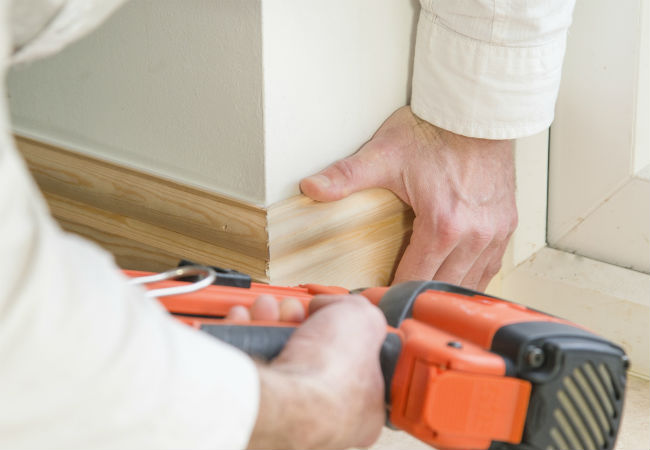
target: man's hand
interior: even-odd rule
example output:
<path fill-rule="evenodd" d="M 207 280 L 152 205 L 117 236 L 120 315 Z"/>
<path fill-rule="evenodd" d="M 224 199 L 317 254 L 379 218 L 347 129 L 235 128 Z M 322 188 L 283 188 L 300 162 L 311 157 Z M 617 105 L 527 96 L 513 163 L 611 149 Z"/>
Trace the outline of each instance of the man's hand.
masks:
<path fill-rule="evenodd" d="M 512 141 L 500 141 L 464 137 L 439 128 L 416 117 L 408 106 L 398 110 L 388 118 L 371 139 L 355 154 L 339 161 L 316 175 L 303 179 L 300 186 L 304 194 L 318 201 L 331 201 L 340 199 L 354 192 L 373 187 L 382 187 L 390 190 L 412 207 L 416 215 L 410 242 L 396 271 L 394 283 L 409 280 L 439 280 L 483 291 L 501 266 L 501 261 L 510 237 L 517 225 L 517 213 L 514 194 L 515 190 L 514 158 Z"/>
<path fill-rule="evenodd" d="M 294 333 L 281 354 L 269 364 L 258 364 L 261 383 L 261 394 L 258 418 L 249 443 L 249 448 L 343 448 L 368 446 L 376 440 L 384 423 L 384 387 L 379 361 L 379 351 L 386 334 L 386 322 L 381 312 L 361 296 L 317 296 L 310 303 L 310 316 Z M 250 311 L 230 312 L 229 319 L 278 320 L 284 310 L 294 319 L 301 304 L 285 300 L 278 309 L 276 300 L 269 296 L 261 296 Z"/>
<path fill-rule="evenodd" d="M 252 320 L 265 321 L 302 322 L 305 317 L 305 311 L 300 301 L 293 297 L 284 298 L 279 305 L 274 296 L 267 294 L 261 294 L 255 301 L 249 310 L 245 307 L 240 305 L 232 307 L 226 317 L 227 320 L 236 321 L 248 321 Z"/>

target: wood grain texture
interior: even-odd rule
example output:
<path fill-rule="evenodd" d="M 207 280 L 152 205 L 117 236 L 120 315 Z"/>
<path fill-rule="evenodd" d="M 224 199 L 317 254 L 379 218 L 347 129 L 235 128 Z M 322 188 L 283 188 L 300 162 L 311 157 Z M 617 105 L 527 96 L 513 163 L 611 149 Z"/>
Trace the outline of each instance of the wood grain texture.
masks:
<path fill-rule="evenodd" d="M 82 155 L 18 136 L 16 142 L 41 190 L 123 216 L 133 218 L 206 241 L 218 246 L 262 259 L 267 258 L 266 212 L 263 208 L 160 178 L 111 163 Z"/>
<path fill-rule="evenodd" d="M 175 265 L 182 258 L 234 269 L 250 274 L 255 280 L 279 284 L 292 285 L 309 282 L 354 287 L 388 284 L 410 236 L 413 217 L 412 210 L 389 191 L 378 189 L 360 192 L 338 202 L 318 203 L 300 195 L 275 204 L 265 209 L 203 191 L 18 136 L 17 143 L 47 200 L 53 215 L 65 229 L 87 237 L 112 252 L 121 268 L 160 271 Z"/>
<path fill-rule="evenodd" d="M 388 190 L 374 189 L 357 193 L 337 202 L 320 204 L 301 195 L 271 206 L 268 212 L 269 249 L 270 253 L 269 276 L 275 284 L 296 284 L 305 281 L 336 285 L 352 288 L 387 284 L 391 280 L 397 263 L 409 239 L 412 228 L 413 211 Z"/>
<path fill-rule="evenodd" d="M 177 265 L 181 255 L 176 255 L 168 253 L 138 241 L 104 231 L 85 224 L 80 223 L 75 220 L 71 221 L 59 218 L 58 222 L 64 230 L 80 235 L 94 242 L 108 251 L 113 254 L 116 264 L 123 269 L 127 269 L 157 272 L 163 272 Z"/>
<path fill-rule="evenodd" d="M 132 218 L 126 217 L 57 195 L 45 192 L 45 197 L 54 216 L 65 224 L 79 224 L 85 228 L 77 227 L 77 232 L 81 231 L 86 237 L 107 244 L 111 243 L 105 236 L 118 236 L 122 238 L 119 242 L 119 247 L 126 247 L 125 257 L 129 252 L 128 242 L 134 242 L 139 244 L 143 247 L 132 246 L 133 252 L 139 259 L 143 257 L 141 249 L 149 249 L 148 253 L 153 255 L 174 256 L 173 267 L 177 264 L 179 259 L 185 258 L 207 264 L 225 267 L 235 267 L 259 280 L 266 280 L 266 265 L 265 260 L 243 254 L 205 241 Z"/>
<path fill-rule="evenodd" d="M 21 137 L 15 137 L 18 147 L 25 159 L 32 174 L 49 203 L 52 212 L 64 228 L 89 238 L 113 253 L 121 267 L 144 270 L 160 270 L 177 264 L 181 257 L 205 263 L 227 267 L 248 273 L 259 281 L 267 281 L 268 252 L 265 209 L 110 163 Z"/>

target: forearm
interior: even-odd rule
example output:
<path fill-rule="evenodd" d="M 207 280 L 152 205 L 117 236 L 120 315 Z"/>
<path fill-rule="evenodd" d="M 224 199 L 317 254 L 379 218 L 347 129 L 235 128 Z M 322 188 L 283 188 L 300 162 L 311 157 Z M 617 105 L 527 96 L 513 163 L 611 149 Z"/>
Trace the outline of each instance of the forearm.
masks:
<path fill-rule="evenodd" d="M 257 364 L 260 381 L 260 397 L 258 414 L 248 447 L 252 449 L 304 449 L 331 448 L 336 442 L 336 435 L 343 427 L 337 430 L 337 425 L 343 418 L 330 415 L 345 408 L 345 399 L 338 398 L 323 380 L 320 371 L 312 367 L 305 372 L 305 368 L 291 364 L 275 363 L 273 364 Z"/>
<path fill-rule="evenodd" d="M 251 361 L 244 355 L 172 319 L 155 301 L 144 298 L 140 289 L 128 286 L 109 255 L 94 245 L 60 231 L 48 215 L 45 205 L 6 135 L 2 135 L 0 151 L 0 250 L 0 335 L 0 396 L 4 406 L 0 411 L 0 448 L 32 448 L 53 447 L 76 448 L 244 448 L 254 422 L 258 396 L 257 374 Z"/>

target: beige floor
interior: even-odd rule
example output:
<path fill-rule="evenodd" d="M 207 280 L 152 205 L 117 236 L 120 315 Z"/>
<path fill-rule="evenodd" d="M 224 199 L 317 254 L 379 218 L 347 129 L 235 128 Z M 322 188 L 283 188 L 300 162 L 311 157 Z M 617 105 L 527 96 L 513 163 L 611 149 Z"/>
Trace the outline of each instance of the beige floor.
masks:
<path fill-rule="evenodd" d="M 626 403 L 624 411 L 623 422 L 616 447 L 617 450 L 645 450 L 650 449 L 650 385 L 648 381 L 633 377 L 629 379 L 629 384 Z M 377 450 L 400 449 L 430 449 L 430 447 L 404 433 L 394 431 L 384 428 L 380 440 L 370 449 Z"/>

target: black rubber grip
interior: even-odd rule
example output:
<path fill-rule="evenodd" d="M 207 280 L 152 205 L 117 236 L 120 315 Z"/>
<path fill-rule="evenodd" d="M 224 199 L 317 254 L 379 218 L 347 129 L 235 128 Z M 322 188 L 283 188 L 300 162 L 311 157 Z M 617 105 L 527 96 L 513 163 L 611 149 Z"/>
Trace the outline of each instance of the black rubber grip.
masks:
<path fill-rule="evenodd" d="M 282 350 L 295 330 L 295 326 L 266 326 L 244 325 L 225 325 L 205 324 L 199 329 L 243 351 L 254 358 L 269 361 L 276 357 Z M 386 403 L 390 406 L 390 388 L 395 369 L 401 350 L 401 338 L 395 333 L 388 333 L 380 351 L 379 358 L 386 389 Z"/>
<path fill-rule="evenodd" d="M 391 327 L 398 328 L 405 319 L 412 317 L 412 313 L 415 302 L 420 294 L 429 290 L 454 293 L 469 297 L 479 296 L 501 300 L 499 298 L 461 287 L 442 282 L 432 281 L 409 281 L 392 286 L 383 296 L 378 305 L 384 314 L 388 323 Z"/>
<path fill-rule="evenodd" d="M 292 326 L 269 326 L 225 325 L 203 324 L 200 329 L 205 332 L 241 350 L 254 358 L 269 361 L 276 357 L 282 350 L 290 337 L 297 327 Z"/>

